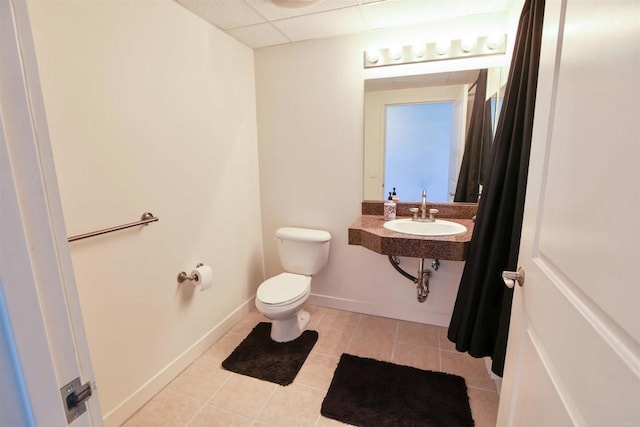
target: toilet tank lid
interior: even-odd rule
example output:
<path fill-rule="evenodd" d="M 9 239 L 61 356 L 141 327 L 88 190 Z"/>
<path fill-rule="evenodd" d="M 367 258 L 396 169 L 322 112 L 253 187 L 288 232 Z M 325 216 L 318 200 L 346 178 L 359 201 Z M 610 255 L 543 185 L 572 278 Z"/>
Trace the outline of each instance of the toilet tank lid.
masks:
<path fill-rule="evenodd" d="M 303 228 L 289 227 L 283 227 L 276 230 L 275 237 L 290 240 L 314 242 L 325 242 L 331 240 L 331 234 L 327 231 Z"/>

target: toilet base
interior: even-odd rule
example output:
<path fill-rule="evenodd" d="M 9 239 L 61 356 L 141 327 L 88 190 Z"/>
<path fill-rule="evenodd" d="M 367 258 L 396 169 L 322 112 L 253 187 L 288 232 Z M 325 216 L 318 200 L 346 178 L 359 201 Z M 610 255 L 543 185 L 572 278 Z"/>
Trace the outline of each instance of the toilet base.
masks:
<path fill-rule="evenodd" d="M 272 319 L 271 339 L 277 342 L 287 342 L 292 341 L 300 336 L 310 321 L 310 314 L 304 310 L 301 310 L 292 316 L 286 319 Z"/>

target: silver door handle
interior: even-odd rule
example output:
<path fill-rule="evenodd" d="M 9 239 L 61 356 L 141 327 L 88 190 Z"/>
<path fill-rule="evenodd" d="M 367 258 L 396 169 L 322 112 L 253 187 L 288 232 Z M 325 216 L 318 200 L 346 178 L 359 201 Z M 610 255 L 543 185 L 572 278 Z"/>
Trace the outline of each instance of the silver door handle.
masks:
<path fill-rule="evenodd" d="M 518 267 L 518 270 L 516 272 L 510 271 L 502 271 L 502 278 L 506 286 L 510 288 L 514 288 L 515 282 L 518 282 L 519 286 L 523 286 L 525 279 L 525 273 L 523 267 Z"/>

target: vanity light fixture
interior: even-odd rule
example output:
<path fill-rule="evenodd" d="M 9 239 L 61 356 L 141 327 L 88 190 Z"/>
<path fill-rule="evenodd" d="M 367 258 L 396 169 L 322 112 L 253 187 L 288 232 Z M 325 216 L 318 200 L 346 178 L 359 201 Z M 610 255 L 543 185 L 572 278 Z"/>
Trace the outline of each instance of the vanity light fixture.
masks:
<path fill-rule="evenodd" d="M 368 68 L 395 65 L 473 57 L 491 55 L 504 54 L 506 50 L 506 34 L 497 34 L 497 35 L 477 37 L 475 36 L 452 40 L 441 39 L 437 41 L 428 43 L 416 43 L 412 45 L 396 45 L 385 48 L 369 48 L 364 53 L 364 68 Z"/>

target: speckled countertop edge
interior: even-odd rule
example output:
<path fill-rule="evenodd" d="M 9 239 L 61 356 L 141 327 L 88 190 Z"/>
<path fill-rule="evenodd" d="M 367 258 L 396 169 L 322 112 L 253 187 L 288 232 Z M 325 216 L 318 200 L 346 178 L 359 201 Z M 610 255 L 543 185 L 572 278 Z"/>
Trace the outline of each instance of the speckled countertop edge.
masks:
<path fill-rule="evenodd" d="M 477 204 L 428 204 L 428 208 L 435 208 L 440 210 L 436 217 L 462 224 L 467 228 L 467 232 L 456 235 L 446 236 L 418 236 L 395 232 L 382 227 L 385 221 L 382 215 L 382 201 L 364 201 L 363 206 L 363 215 L 354 222 L 349 228 L 348 244 L 353 245 L 359 245 L 383 255 L 390 255 L 447 260 L 462 261 L 466 259 L 469 244 L 473 231 L 474 224 L 471 219 L 477 210 Z M 409 218 L 409 208 L 420 205 L 417 203 L 400 203 L 398 208 L 403 208 L 399 213 L 406 212 Z M 374 211 L 374 214 L 368 214 L 364 212 Z"/>

